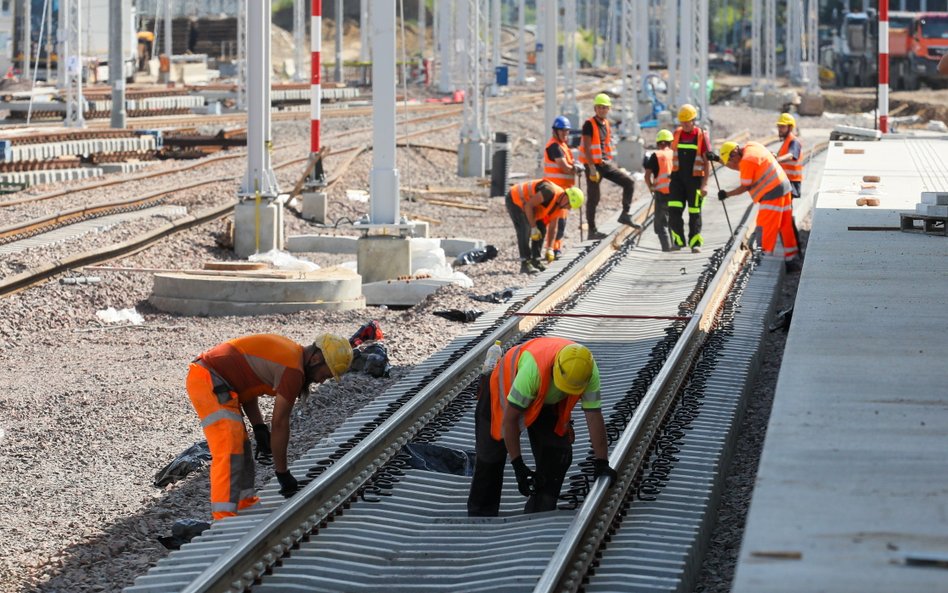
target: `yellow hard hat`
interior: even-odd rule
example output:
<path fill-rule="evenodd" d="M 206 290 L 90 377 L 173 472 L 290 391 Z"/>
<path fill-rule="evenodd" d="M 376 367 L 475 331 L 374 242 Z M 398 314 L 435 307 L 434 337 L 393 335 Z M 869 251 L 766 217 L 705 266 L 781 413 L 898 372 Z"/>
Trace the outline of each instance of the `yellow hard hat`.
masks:
<path fill-rule="evenodd" d="M 557 388 L 567 394 L 580 394 L 584 392 L 591 378 L 593 369 L 593 356 L 587 347 L 575 343 L 564 346 L 557 354 L 554 361 L 553 378 L 554 383 Z"/>
<path fill-rule="evenodd" d="M 678 115 L 678 120 L 681 122 L 685 122 L 692 121 L 697 119 L 697 110 L 693 105 L 689 104 L 683 104 L 679 110 Z"/>
<path fill-rule="evenodd" d="M 732 151 L 736 148 L 738 148 L 738 143 L 731 141 L 727 141 L 722 144 L 720 151 L 721 163 L 727 164 L 730 158 Z"/>
<path fill-rule="evenodd" d="M 795 119 L 790 113 L 782 113 L 777 120 L 776 125 L 796 126 Z"/>
<path fill-rule="evenodd" d="M 656 143 L 663 142 L 672 142 L 674 139 L 672 132 L 666 129 L 662 129 L 657 133 L 656 138 Z"/>
<path fill-rule="evenodd" d="M 594 98 L 594 106 L 601 106 L 599 105 L 611 107 L 612 105 L 610 97 L 605 93 L 598 93 Z"/>
<path fill-rule="evenodd" d="M 324 361 L 331 371 L 334 378 L 339 381 L 342 374 L 349 370 L 353 357 L 353 351 L 351 345 L 348 340 L 338 335 L 332 334 L 319 334 L 314 341 L 314 345 L 321 351 Z"/>
<path fill-rule="evenodd" d="M 565 190 L 565 192 L 568 198 L 571 209 L 578 209 L 585 203 L 585 196 L 581 189 L 577 187 L 571 187 Z"/>

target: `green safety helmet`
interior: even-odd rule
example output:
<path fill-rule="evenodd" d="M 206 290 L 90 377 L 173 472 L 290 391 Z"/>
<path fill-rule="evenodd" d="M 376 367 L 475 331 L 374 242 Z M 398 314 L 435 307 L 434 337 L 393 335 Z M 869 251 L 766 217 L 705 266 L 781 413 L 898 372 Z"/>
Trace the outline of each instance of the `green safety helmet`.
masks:
<path fill-rule="evenodd" d="M 594 98 L 594 106 L 604 106 L 611 107 L 612 105 L 610 97 L 605 93 L 598 93 Z"/>
<path fill-rule="evenodd" d="M 564 191 L 568 198 L 571 209 L 579 209 L 583 204 L 585 200 L 585 196 L 581 189 L 574 187 L 570 187 Z"/>
<path fill-rule="evenodd" d="M 672 132 L 666 129 L 663 129 L 657 132 L 656 139 L 656 143 L 665 142 L 672 142 L 674 139 Z"/>

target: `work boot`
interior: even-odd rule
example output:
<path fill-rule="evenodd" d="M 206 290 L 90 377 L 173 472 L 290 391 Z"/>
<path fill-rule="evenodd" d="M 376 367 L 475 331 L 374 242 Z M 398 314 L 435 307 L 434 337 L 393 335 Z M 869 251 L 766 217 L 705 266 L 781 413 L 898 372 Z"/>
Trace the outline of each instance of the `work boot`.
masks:
<path fill-rule="evenodd" d="M 692 253 L 700 253 L 701 251 L 701 250 L 700 246 L 696 245 L 691 248 Z"/>
<path fill-rule="evenodd" d="M 668 252 L 672 250 L 671 243 L 669 237 L 665 234 L 660 234 L 659 239 L 662 252 Z"/>
<path fill-rule="evenodd" d="M 534 268 L 541 272 L 546 271 L 546 265 L 537 258 L 534 258 L 528 261 Z"/>
<path fill-rule="evenodd" d="M 561 250 L 554 250 L 554 260 L 559 260 L 561 257 Z"/>
<path fill-rule="evenodd" d="M 590 229 L 588 233 L 588 240 L 599 240 L 604 239 L 607 235 L 595 229 Z"/>
<path fill-rule="evenodd" d="M 618 219 L 618 223 L 630 226 L 635 229 L 641 228 L 641 226 L 633 221 L 630 216 L 626 211 L 620 214 Z"/>
<path fill-rule="evenodd" d="M 530 261 L 526 260 L 521 262 L 520 273 L 523 274 L 534 275 L 540 272 L 534 267 Z"/>

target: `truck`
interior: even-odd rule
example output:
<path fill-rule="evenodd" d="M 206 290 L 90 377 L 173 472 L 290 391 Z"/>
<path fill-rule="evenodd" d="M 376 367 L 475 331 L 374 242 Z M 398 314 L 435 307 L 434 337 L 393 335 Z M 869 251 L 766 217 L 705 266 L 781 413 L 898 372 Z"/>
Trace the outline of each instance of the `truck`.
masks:
<path fill-rule="evenodd" d="M 922 82 L 933 88 L 942 88 L 948 85 L 948 78 L 937 73 L 937 64 L 941 57 L 948 49 L 948 12 L 927 12 L 921 13 L 894 11 L 889 13 L 889 79 L 891 88 L 901 90 L 917 90 Z M 846 13 L 838 30 L 834 32 L 831 42 L 820 49 L 820 62 L 823 72 L 831 73 L 830 77 L 823 77 L 824 82 L 846 87 L 873 86 L 878 82 L 878 20 L 875 11 L 871 9 L 865 12 Z"/>

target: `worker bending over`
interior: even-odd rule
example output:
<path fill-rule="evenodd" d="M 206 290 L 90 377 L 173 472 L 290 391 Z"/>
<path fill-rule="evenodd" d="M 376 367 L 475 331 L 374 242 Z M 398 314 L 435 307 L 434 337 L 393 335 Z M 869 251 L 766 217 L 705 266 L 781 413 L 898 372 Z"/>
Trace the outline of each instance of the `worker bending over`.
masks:
<path fill-rule="evenodd" d="M 670 238 L 668 225 L 669 221 L 670 184 L 674 161 L 674 153 L 670 147 L 674 136 L 668 129 L 661 129 L 656 136 L 657 150 L 652 153 L 646 163 L 644 176 L 646 184 L 652 194 L 654 202 L 654 215 L 653 219 L 654 231 L 658 236 L 662 251 L 666 252 L 675 249 L 681 249 L 680 245 L 673 243 Z"/>
<path fill-rule="evenodd" d="M 512 186 L 505 196 L 505 204 L 515 229 L 521 266 L 520 273 L 533 274 L 546 270 L 545 265 L 539 261 L 544 241 L 547 250 L 552 250 L 553 237 L 554 233 L 547 233 L 547 226 L 559 215 L 558 210 L 576 209 L 582 206 L 584 199 L 583 193 L 579 188 L 573 187 L 566 190 L 548 181 L 537 179 Z"/>
<path fill-rule="evenodd" d="M 483 376 L 475 416 L 476 460 L 468 502 L 468 516 L 498 516 L 506 457 L 510 456 L 520 494 L 528 498 L 523 512 L 530 513 L 554 510 L 566 473 L 572 463 L 572 444 L 574 436 L 571 424 L 571 412 L 578 402 L 584 411 L 594 455 L 594 478 L 608 477 L 610 487 L 616 478 L 616 472 L 609 466 L 606 430 L 601 410 L 600 377 L 598 367 L 588 348 L 564 338 L 543 337 L 530 340 L 507 351 L 495 365 L 489 377 Z M 521 430 L 526 426 L 536 467 L 535 471 L 528 468 L 521 455 Z"/>
<path fill-rule="evenodd" d="M 565 190 L 576 186 L 576 176 L 584 171 L 583 165 L 574 162 L 573 155 L 568 143 L 569 133 L 572 127 L 569 119 L 564 116 L 557 116 L 552 125 L 552 136 L 544 150 L 544 174 L 543 179 L 559 186 Z M 554 220 L 544 221 L 548 229 L 547 233 L 552 234 L 552 249 L 547 249 L 544 253 L 545 259 L 550 262 L 559 257 L 562 249 L 562 242 L 565 232 L 569 209 L 558 209 Z"/>
<path fill-rule="evenodd" d="M 688 210 L 688 232 L 687 245 L 697 254 L 703 244 L 701 211 L 707 192 L 707 185 L 710 173 L 710 163 L 704 155 L 712 149 L 709 134 L 696 125 L 697 111 L 695 107 L 686 103 L 679 109 L 678 118 L 681 125 L 674 132 L 671 146 L 674 156 L 670 188 L 669 209 L 669 225 L 673 244 L 679 248 L 685 246 L 685 237 L 683 213 L 686 206 Z"/>
<path fill-rule="evenodd" d="M 232 339 L 200 354 L 190 365 L 186 383 L 191 402 L 200 419 L 211 452 L 210 485 L 211 510 L 214 521 L 235 514 L 259 501 L 254 489 L 254 464 L 243 415 L 250 421 L 256 441 L 256 458 L 263 465 L 273 464 L 283 495 L 290 495 L 298 489 L 297 481 L 288 469 L 287 452 L 290 429 L 290 413 L 298 396 L 307 394 L 311 384 L 320 383 L 332 377 L 337 380 L 349 369 L 353 356 L 351 344 L 345 338 L 330 334 L 319 335 L 311 345 L 303 346 L 285 337 L 269 334 L 256 334 Z M 258 402 L 260 395 L 275 396 L 271 421 L 272 434 L 264 421 Z"/>
<path fill-rule="evenodd" d="M 631 219 L 629 213 L 633 199 L 634 179 L 628 171 L 615 166 L 614 161 L 616 152 L 607 116 L 611 107 L 611 100 L 607 94 L 601 93 L 594 97 L 594 107 L 595 115 L 585 122 L 582 129 L 582 147 L 580 153 L 580 160 L 586 166 L 588 199 L 586 203 L 586 210 L 588 225 L 588 238 L 593 239 L 603 239 L 606 235 L 598 230 L 596 223 L 596 210 L 601 197 L 600 186 L 602 177 L 622 187 L 622 211 L 618 219 L 618 223 L 638 227 Z"/>
<path fill-rule="evenodd" d="M 800 270 L 798 258 L 798 247 L 792 224 L 791 196 L 791 186 L 786 174 L 772 153 L 764 146 L 755 142 L 747 142 L 743 147 L 734 142 L 728 141 L 721 146 L 720 160 L 730 168 L 740 172 L 740 186 L 728 191 L 720 190 L 718 196 L 721 201 L 747 191 L 759 208 L 756 223 L 760 238 L 761 249 L 766 253 L 773 254 L 776 246 L 776 241 L 779 233 L 784 249 L 784 257 L 788 273 Z"/>

